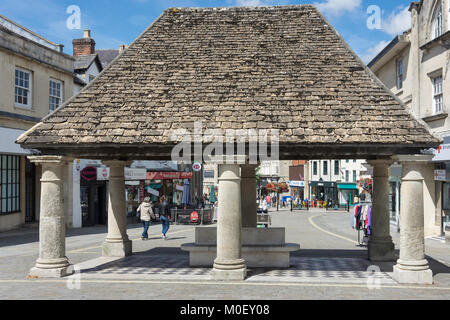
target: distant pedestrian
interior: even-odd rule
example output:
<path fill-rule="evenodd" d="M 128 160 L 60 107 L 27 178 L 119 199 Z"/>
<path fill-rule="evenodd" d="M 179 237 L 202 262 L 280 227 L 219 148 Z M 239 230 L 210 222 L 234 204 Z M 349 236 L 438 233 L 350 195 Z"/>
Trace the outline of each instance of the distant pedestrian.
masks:
<path fill-rule="evenodd" d="M 268 207 L 267 200 L 263 197 L 262 196 L 259 203 L 258 212 L 259 213 L 268 213 Z"/>
<path fill-rule="evenodd" d="M 156 218 L 153 211 L 149 196 L 143 199 L 145 200 L 140 204 L 140 205 L 137 210 L 137 211 L 140 215 L 140 220 L 142 221 L 144 229 L 141 238 L 143 241 L 148 240 L 148 231 L 150 223 L 151 220 Z"/>
<path fill-rule="evenodd" d="M 170 220 L 169 222 L 170 214 L 169 205 L 167 200 L 165 196 L 160 197 L 159 209 L 160 219 L 162 223 L 162 238 L 166 240 L 167 238 L 166 234 L 169 229 L 170 225 Z"/>

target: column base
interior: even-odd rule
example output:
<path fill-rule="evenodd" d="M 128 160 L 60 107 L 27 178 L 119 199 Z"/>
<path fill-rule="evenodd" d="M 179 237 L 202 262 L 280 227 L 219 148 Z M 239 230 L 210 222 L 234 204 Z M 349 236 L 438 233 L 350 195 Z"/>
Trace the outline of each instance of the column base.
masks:
<path fill-rule="evenodd" d="M 216 259 L 214 262 L 214 266 L 212 271 L 212 275 L 215 280 L 232 281 L 234 280 L 239 281 L 245 280 L 247 274 L 247 270 L 245 262 L 243 259 L 236 260 L 230 261 L 220 261 Z"/>
<path fill-rule="evenodd" d="M 109 242 L 107 241 L 103 243 L 102 248 L 102 256 L 107 257 L 123 257 L 132 255 L 132 241 L 128 240 L 127 241 L 117 242 Z"/>
<path fill-rule="evenodd" d="M 73 274 L 74 270 L 73 265 L 67 265 L 69 266 L 58 268 L 46 269 L 42 268 L 34 267 L 30 270 L 28 278 L 60 278 L 68 276 Z"/>
<path fill-rule="evenodd" d="M 376 241 L 369 240 L 368 247 L 368 256 L 370 261 L 394 261 L 395 259 L 395 247 L 393 242 L 388 240 L 386 241 Z"/>
<path fill-rule="evenodd" d="M 426 260 L 416 261 L 405 261 L 398 260 L 398 264 L 394 266 L 393 279 L 399 283 L 404 284 L 433 284 L 433 274 L 431 269 L 429 269 L 428 264 Z"/>

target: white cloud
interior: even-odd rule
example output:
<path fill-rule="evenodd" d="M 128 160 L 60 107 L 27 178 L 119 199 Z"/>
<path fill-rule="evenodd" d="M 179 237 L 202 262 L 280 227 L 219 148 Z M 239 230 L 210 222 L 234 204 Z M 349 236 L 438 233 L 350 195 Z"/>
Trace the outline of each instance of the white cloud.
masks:
<path fill-rule="evenodd" d="M 391 42 L 387 41 L 383 41 L 385 40 L 381 41 L 374 46 L 368 49 L 366 52 L 361 58 L 363 61 L 363 62 L 367 64 L 379 53 Z"/>
<path fill-rule="evenodd" d="M 343 14 L 348 11 L 353 11 L 361 6 L 362 0 L 326 0 L 326 2 L 317 2 L 313 3 L 321 12 L 325 14 L 329 14 L 335 16 L 339 16 Z"/>
<path fill-rule="evenodd" d="M 381 27 L 382 31 L 383 31 L 392 36 L 394 36 L 402 33 L 411 27 L 411 18 L 409 8 L 405 7 L 400 9 L 399 11 L 394 11 L 389 15 L 387 19 L 382 19 Z"/>

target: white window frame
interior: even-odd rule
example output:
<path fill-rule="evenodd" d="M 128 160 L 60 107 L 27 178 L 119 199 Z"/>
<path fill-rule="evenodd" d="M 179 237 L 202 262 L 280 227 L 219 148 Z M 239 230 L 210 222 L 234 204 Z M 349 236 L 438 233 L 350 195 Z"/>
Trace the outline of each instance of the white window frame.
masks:
<path fill-rule="evenodd" d="M 431 79 L 432 81 L 433 93 L 432 91 L 433 97 L 433 114 L 438 114 L 443 113 L 443 88 L 442 83 L 443 85 L 443 79 L 442 75 L 438 75 L 440 76 L 436 76 Z"/>
<path fill-rule="evenodd" d="M 51 78 L 50 77 L 49 84 L 49 111 L 50 113 L 57 109 L 62 104 L 63 100 L 63 82 L 59 80 Z M 56 84 L 59 84 L 60 88 L 60 96 L 54 95 L 52 93 L 52 88 L 51 86 L 52 82 Z M 52 110 L 51 107 L 51 98 L 55 98 L 59 99 L 59 103 L 57 107 L 56 108 Z"/>
<path fill-rule="evenodd" d="M 403 67 L 403 59 L 398 59 L 396 62 L 396 74 L 397 78 L 396 81 L 397 89 L 399 89 L 399 90 L 403 88 Z"/>
<path fill-rule="evenodd" d="M 433 19 L 433 39 L 437 38 L 443 34 L 443 13 L 442 6 L 443 5 L 439 4 Z"/>
<path fill-rule="evenodd" d="M 14 74 L 14 105 L 17 107 L 27 109 L 32 109 L 32 89 L 33 75 L 32 71 L 24 69 L 19 67 L 15 67 Z M 16 84 L 16 71 L 23 72 L 21 73 L 26 73 L 30 76 L 28 78 L 29 86 L 28 88 L 27 88 L 23 86 L 20 86 L 20 84 Z M 24 104 L 22 103 L 16 102 L 16 88 L 19 88 L 23 90 L 28 90 L 27 98 L 28 104 Z"/>

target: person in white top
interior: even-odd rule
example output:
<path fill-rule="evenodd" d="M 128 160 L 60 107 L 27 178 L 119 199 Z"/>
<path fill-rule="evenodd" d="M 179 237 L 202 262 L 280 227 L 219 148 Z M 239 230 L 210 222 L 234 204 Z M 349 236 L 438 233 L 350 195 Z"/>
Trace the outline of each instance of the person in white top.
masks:
<path fill-rule="evenodd" d="M 269 212 L 268 211 L 268 207 L 266 199 L 263 197 L 261 197 L 259 204 L 258 212 L 265 213 Z"/>

